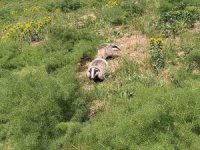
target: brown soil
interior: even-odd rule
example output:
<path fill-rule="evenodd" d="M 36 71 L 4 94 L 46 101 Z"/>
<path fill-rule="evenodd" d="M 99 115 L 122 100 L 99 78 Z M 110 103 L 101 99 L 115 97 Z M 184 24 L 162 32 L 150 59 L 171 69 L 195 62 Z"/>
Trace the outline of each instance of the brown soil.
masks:
<path fill-rule="evenodd" d="M 142 35 L 138 33 L 134 33 L 136 34 L 129 36 L 125 36 L 121 38 L 117 39 L 113 42 L 116 43 L 121 49 L 121 51 L 117 51 L 116 54 L 113 55 L 118 57 L 111 59 L 108 60 L 108 64 L 109 64 L 108 70 L 112 71 L 112 72 L 119 68 L 122 63 L 123 59 L 128 59 L 133 61 L 143 66 L 147 57 L 148 57 L 147 50 L 148 45 L 148 41 L 147 37 Z"/>
<path fill-rule="evenodd" d="M 116 43 L 120 45 L 122 49 L 119 53 L 120 56 L 124 57 L 128 57 L 139 63 L 142 63 L 143 61 L 147 56 L 147 51 L 148 41 L 147 37 L 138 33 L 134 33 L 136 34 L 130 36 L 126 36 L 116 40 Z"/>
<path fill-rule="evenodd" d="M 89 19 L 96 20 L 96 15 L 94 13 L 90 13 L 85 15 L 84 15 L 80 17 L 80 20 L 88 20 Z"/>
<path fill-rule="evenodd" d="M 33 41 L 35 42 L 31 42 L 30 46 L 34 47 L 39 45 L 43 43 L 45 41 Z"/>
<path fill-rule="evenodd" d="M 191 72 L 195 75 L 200 75 L 200 70 L 196 70 L 198 69 L 194 70 Z"/>
<path fill-rule="evenodd" d="M 97 113 L 98 112 L 102 110 L 107 104 L 108 103 L 104 100 L 102 101 L 98 100 L 94 100 L 96 101 L 93 101 L 89 109 L 89 112 L 87 118 L 88 116 L 88 119 L 96 115 Z"/>
<path fill-rule="evenodd" d="M 194 25 L 194 29 L 193 27 L 192 32 L 199 33 L 200 31 L 200 21 L 197 21 Z"/>

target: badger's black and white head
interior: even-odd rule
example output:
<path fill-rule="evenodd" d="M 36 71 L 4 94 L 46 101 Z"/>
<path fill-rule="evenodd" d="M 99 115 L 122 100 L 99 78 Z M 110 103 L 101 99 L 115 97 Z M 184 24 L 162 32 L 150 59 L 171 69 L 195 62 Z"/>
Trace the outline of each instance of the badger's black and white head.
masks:
<path fill-rule="evenodd" d="M 91 67 L 89 71 L 90 73 L 90 79 L 95 79 L 96 78 L 99 71 L 99 69 L 94 67 L 92 67 L 92 69 Z"/>
<path fill-rule="evenodd" d="M 120 47 L 115 44 L 110 44 L 109 46 L 111 47 L 113 51 L 117 51 L 122 49 L 118 48 Z"/>
<path fill-rule="evenodd" d="M 117 45 L 112 43 L 105 43 L 101 45 L 100 46 L 97 50 L 104 48 L 110 49 L 114 51 L 117 51 L 122 49 Z"/>

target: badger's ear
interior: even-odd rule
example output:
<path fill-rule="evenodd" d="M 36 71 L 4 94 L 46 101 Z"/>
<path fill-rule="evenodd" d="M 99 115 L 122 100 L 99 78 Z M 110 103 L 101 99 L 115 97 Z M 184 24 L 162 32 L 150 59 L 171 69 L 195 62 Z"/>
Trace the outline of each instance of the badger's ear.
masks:
<path fill-rule="evenodd" d="M 95 72 L 98 72 L 100 70 L 97 68 L 95 68 Z"/>

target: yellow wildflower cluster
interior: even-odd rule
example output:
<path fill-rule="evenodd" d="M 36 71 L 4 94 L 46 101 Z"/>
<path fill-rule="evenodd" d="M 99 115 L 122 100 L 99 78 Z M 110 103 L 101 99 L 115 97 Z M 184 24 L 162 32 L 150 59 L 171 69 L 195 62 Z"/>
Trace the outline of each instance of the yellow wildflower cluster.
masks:
<path fill-rule="evenodd" d="M 40 19 L 34 21 L 32 20 L 28 22 L 24 23 L 19 23 L 19 22 L 14 25 L 10 25 L 6 26 L 3 30 L 3 33 L 2 40 L 6 40 L 12 38 L 14 38 L 18 40 L 27 39 L 33 40 L 34 36 L 40 37 L 39 36 L 39 34 L 43 33 L 43 30 L 44 32 L 46 26 L 51 23 L 52 19 L 50 16 L 47 16 Z"/>
<path fill-rule="evenodd" d="M 164 43 L 162 39 L 160 38 L 151 38 L 150 41 L 150 62 L 153 68 L 157 75 L 162 67 L 163 69 L 165 65 L 165 62 L 163 50 L 163 45 L 164 47 L 163 43 Z"/>
<path fill-rule="evenodd" d="M 48 17 L 45 17 L 41 19 L 36 22 L 37 29 L 40 30 L 42 29 L 53 20 L 52 19 L 50 16 L 46 16 Z"/>
<path fill-rule="evenodd" d="M 18 14 L 23 13 L 23 15 L 30 14 L 35 13 L 33 14 L 38 13 L 44 10 L 44 8 L 37 6 L 32 7 L 23 9 L 22 13 L 21 11 L 12 11 L 9 13 L 13 16 L 16 16 Z"/>
<path fill-rule="evenodd" d="M 150 44 L 153 45 L 163 45 L 163 40 L 160 38 L 151 38 L 150 40 Z"/>
<path fill-rule="evenodd" d="M 104 6 L 107 8 L 112 8 L 118 6 L 118 0 L 109 0 L 107 4 Z"/>
<path fill-rule="evenodd" d="M 39 12 L 43 10 L 44 9 L 38 6 L 35 6 L 28 9 L 29 8 L 25 8 L 23 11 L 26 13 L 34 13 Z"/>

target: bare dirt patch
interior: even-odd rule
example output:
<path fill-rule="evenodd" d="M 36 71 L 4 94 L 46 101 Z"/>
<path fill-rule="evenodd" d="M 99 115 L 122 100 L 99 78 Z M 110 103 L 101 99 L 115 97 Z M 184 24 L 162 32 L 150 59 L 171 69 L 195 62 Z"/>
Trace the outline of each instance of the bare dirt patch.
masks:
<path fill-rule="evenodd" d="M 148 39 L 147 37 L 136 32 L 132 35 L 131 36 L 127 35 L 121 38 L 117 39 L 116 39 L 115 43 L 120 46 L 121 50 L 122 51 L 118 51 L 116 55 L 117 57 L 118 55 L 119 59 L 112 59 L 108 61 L 110 69 L 114 71 L 115 69 L 119 68 L 120 65 L 123 59 L 127 59 L 127 58 L 134 61 L 135 62 L 141 65 L 144 65 L 146 58 L 147 60 L 148 55 L 147 51 L 149 44 Z"/>
<path fill-rule="evenodd" d="M 96 20 L 96 15 L 94 13 L 91 13 L 84 15 L 80 17 L 80 20 L 86 20 L 91 19 L 92 20 Z"/>
<path fill-rule="evenodd" d="M 117 42 L 122 48 L 122 50 L 121 50 L 119 55 L 123 57 L 123 56 L 127 56 L 134 60 L 135 61 L 139 63 L 141 63 L 146 57 L 147 53 L 146 53 L 147 51 L 148 41 L 147 37 L 138 33 L 135 34 L 130 36 L 126 36 L 116 40 L 116 44 Z"/>
<path fill-rule="evenodd" d="M 196 70 L 198 69 L 194 70 L 193 69 L 192 74 L 196 75 L 200 75 L 200 70 Z"/>
<path fill-rule="evenodd" d="M 45 42 L 43 41 L 33 41 L 35 42 L 31 42 L 30 46 L 35 47 L 40 45 Z"/>
<path fill-rule="evenodd" d="M 200 31 L 200 21 L 197 21 L 194 25 L 194 29 L 193 27 L 192 32 L 199 33 Z"/>
<path fill-rule="evenodd" d="M 124 59 L 128 59 L 138 64 L 141 69 L 139 70 L 145 70 L 146 72 L 145 65 L 147 64 L 146 61 L 148 57 L 148 55 L 149 41 L 147 37 L 137 32 L 134 32 L 134 33 L 130 35 L 126 35 L 113 41 L 113 43 L 115 43 L 119 46 L 121 50 L 120 51 L 116 51 L 113 58 L 109 59 L 107 59 L 108 63 L 108 71 L 110 72 L 114 72 L 118 69 L 119 69 L 122 64 Z M 91 61 L 87 60 L 83 63 L 78 64 L 79 71 L 77 74 L 77 76 L 81 81 L 83 85 L 83 90 L 87 91 L 90 90 L 94 89 L 94 85 L 90 83 L 93 82 L 89 80 L 86 75 L 86 71 Z"/>
<path fill-rule="evenodd" d="M 93 101 L 89 109 L 89 112 L 87 117 L 90 118 L 94 116 L 100 111 L 108 104 L 107 101 L 103 100 L 104 101 L 98 100 L 94 100 L 96 101 Z"/>
<path fill-rule="evenodd" d="M 121 38 L 115 40 L 114 43 L 115 43 L 120 46 L 121 50 L 116 52 L 116 53 L 112 59 L 109 59 L 107 60 L 109 65 L 108 70 L 113 71 L 120 67 L 121 61 L 122 63 L 123 58 L 125 59 L 127 58 L 134 61 L 134 62 L 144 65 L 146 58 L 147 60 L 148 54 L 147 50 L 149 45 L 148 39 L 147 37 L 137 32 L 130 36 L 127 35 Z M 79 78 L 85 79 L 86 77 L 86 71 L 88 67 L 90 62 L 88 61 L 83 65 L 79 64 L 79 68 L 80 66 L 82 68 L 80 72 L 76 73 Z"/>

